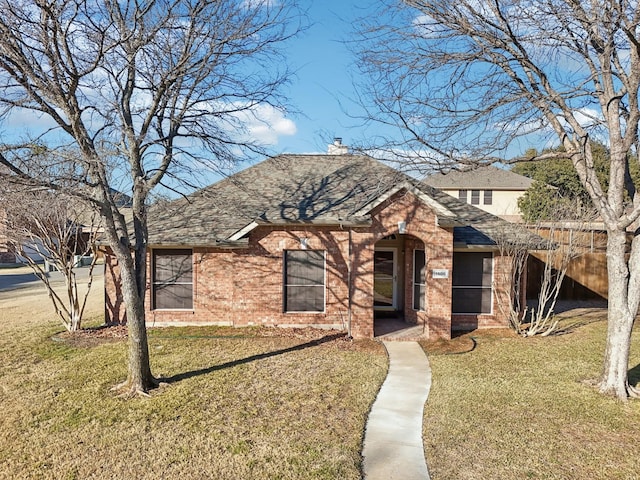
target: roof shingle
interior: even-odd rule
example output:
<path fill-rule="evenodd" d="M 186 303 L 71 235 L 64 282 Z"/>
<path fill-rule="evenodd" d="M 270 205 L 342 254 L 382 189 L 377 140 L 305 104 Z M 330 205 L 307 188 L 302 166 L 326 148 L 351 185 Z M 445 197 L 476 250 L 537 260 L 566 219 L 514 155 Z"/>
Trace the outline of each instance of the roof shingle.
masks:
<path fill-rule="evenodd" d="M 446 173 L 436 173 L 425 178 L 424 182 L 434 187 L 441 189 L 458 189 L 499 190 L 526 190 L 532 185 L 533 180 L 508 170 L 503 169 L 492 166 L 483 166 L 462 171 L 458 170 L 453 170 Z"/>
<path fill-rule="evenodd" d="M 287 155 L 271 158 L 196 192 L 189 196 L 152 209 L 149 213 L 149 244 L 154 245 L 172 245 L 211 246 L 225 244 L 250 230 L 250 224 L 292 224 L 299 223 L 322 224 L 359 224 L 366 220 L 366 213 L 361 210 L 394 188 L 403 185 L 421 192 L 438 209 L 444 223 L 454 226 L 454 242 L 470 245 L 493 245 L 497 239 L 506 234 L 530 243 L 541 240 L 518 225 L 514 225 L 454 198 L 369 157 L 360 155 Z"/>

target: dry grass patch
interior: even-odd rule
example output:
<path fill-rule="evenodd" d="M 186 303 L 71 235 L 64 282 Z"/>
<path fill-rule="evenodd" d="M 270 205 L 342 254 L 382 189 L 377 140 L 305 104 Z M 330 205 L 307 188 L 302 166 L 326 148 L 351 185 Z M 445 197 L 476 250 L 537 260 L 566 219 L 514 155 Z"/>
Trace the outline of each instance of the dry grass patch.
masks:
<path fill-rule="evenodd" d="M 61 330 L 53 318 L 48 318 L 44 295 L 27 300 L 0 294 L 0 403 L 4 407 L 0 422 L 0 478 L 119 478 L 314 479 L 360 479 L 361 443 L 366 416 L 386 373 L 387 359 L 382 346 L 373 342 L 347 342 L 326 332 L 313 338 L 259 335 L 259 331 L 215 328 L 154 329 L 149 336 L 153 372 L 167 383 L 148 398 L 125 400 L 114 397 L 108 390 L 125 377 L 126 340 L 122 339 L 94 340 L 77 343 L 51 340 Z M 97 320 L 102 303 L 98 298 L 91 313 Z"/>
<path fill-rule="evenodd" d="M 640 402 L 630 401 L 626 403 L 602 396 L 584 381 L 599 376 L 606 332 L 605 320 L 584 322 L 579 318 L 568 318 L 564 321 L 569 333 L 554 337 L 526 339 L 511 335 L 503 336 L 498 331 L 473 332 L 478 345 L 472 352 L 461 355 L 432 355 L 430 359 L 433 375 L 433 384 L 425 410 L 424 437 L 427 459 L 433 479 L 526 479 L 640 479 L 637 461 L 640 451 L 637 433 L 640 429 Z M 640 371 L 640 333 L 635 329 L 631 354 L 632 382 L 640 380 L 635 372 Z"/>

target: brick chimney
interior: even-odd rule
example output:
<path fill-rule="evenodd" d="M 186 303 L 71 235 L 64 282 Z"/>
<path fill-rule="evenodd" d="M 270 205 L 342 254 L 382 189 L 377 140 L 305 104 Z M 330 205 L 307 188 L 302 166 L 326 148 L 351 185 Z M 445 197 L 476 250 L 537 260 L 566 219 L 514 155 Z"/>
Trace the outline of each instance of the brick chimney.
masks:
<path fill-rule="evenodd" d="M 342 144 L 342 138 L 335 137 L 333 143 L 328 145 L 328 155 L 345 155 L 349 153 L 349 149 L 348 146 Z"/>

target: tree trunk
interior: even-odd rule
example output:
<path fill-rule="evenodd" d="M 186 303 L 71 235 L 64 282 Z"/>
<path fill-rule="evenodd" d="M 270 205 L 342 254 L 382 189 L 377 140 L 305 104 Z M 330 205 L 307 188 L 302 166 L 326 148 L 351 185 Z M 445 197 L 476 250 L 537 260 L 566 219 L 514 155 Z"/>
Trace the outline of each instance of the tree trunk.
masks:
<path fill-rule="evenodd" d="M 151 372 L 145 320 L 144 302 L 138 291 L 132 257 L 129 255 L 126 262 L 121 261 L 122 294 L 126 305 L 129 350 L 128 373 L 127 381 L 121 386 L 132 394 L 145 393 L 151 388 L 155 386 L 155 379 Z"/>
<path fill-rule="evenodd" d="M 607 253 L 608 279 L 609 284 L 608 299 L 608 329 L 603 371 L 599 384 L 600 392 L 622 399 L 627 399 L 632 392 L 628 382 L 628 368 L 631 333 L 636 312 L 630 309 L 629 296 L 629 268 L 625 257 L 626 243 L 626 235 L 624 230 L 608 230 Z"/>

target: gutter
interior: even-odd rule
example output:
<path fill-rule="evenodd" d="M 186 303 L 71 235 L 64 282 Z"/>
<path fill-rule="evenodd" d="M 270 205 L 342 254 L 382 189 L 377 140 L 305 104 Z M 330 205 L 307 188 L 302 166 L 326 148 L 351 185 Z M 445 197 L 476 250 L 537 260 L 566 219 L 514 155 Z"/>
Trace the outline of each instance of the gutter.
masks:
<path fill-rule="evenodd" d="M 325 226 L 354 227 L 367 227 L 372 225 L 372 219 L 368 216 L 353 216 L 345 218 L 333 217 L 323 217 L 315 219 L 301 220 L 288 220 L 284 219 L 276 220 L 267 220 L 257 219 L 254 223 L 261 226 L 298 226 L 302 225 Z"/>

